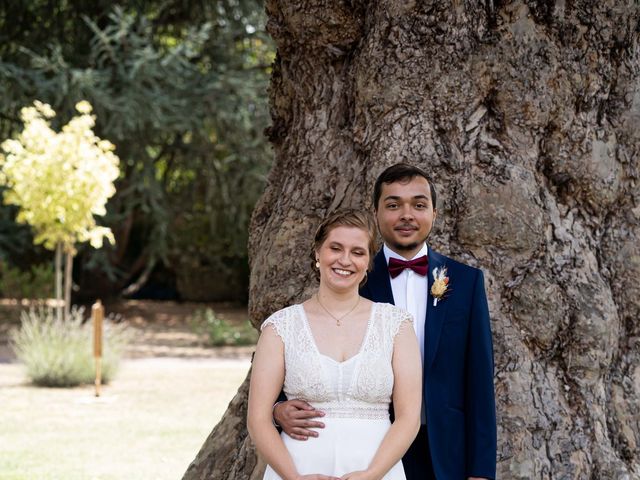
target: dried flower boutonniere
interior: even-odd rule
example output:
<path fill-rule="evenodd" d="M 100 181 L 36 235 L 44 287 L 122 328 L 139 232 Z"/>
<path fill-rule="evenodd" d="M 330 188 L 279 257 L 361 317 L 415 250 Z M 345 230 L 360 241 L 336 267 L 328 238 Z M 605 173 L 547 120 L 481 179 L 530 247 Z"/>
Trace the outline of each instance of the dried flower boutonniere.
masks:
<path fill-rule="evenodd" d="M 447 267 L 435 267 L 432 272 L 434 281 L 431 288 L 431 293 L 434 298 L 433 307 L 437 306 L 437 301 L 443 298 L 449 287 L 449 278 L 447 275 Z"/>

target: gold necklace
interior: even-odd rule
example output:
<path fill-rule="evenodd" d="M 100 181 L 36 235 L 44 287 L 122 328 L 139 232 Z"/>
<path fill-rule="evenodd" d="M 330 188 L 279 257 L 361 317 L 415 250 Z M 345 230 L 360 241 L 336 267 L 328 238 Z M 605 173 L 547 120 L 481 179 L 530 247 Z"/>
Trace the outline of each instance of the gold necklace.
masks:
<path fill-rule="evenodd" d="M 325 311 L 328 315 L 336 321 L 336 326 L 341 326 L 341 320 L 348 316 L 350 314 L 355 310 L 359 303 L 360 298 L 359 294 L 355 305 L 345 314 L 339 317 L 339 318 L 335 316 L 320 302 L 319 295 L 317 294 L 316 293 L 315 297 L 318 303 Z"/>

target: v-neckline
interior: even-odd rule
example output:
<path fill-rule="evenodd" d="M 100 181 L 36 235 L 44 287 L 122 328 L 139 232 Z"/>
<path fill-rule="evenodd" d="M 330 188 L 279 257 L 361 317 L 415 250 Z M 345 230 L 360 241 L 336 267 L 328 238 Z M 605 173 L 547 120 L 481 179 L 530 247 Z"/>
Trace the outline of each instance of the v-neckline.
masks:
<path fill-rule="evenodd" d="M 376 303 L 372 302 L 371 308 L 364 335 L 357 353 L 342 361 L 337 360 L 330 356 L 322 353 L 319 349 L 311 328 L 306 311 L 302 303 L 298 305 L 301 311 L 302 318 L 308 334 L 316 352 L 320 356 L 326 358 L 339 365 L 343 365 L 361 355 L 363 351 L 372 325 L 376 307 Z"/>

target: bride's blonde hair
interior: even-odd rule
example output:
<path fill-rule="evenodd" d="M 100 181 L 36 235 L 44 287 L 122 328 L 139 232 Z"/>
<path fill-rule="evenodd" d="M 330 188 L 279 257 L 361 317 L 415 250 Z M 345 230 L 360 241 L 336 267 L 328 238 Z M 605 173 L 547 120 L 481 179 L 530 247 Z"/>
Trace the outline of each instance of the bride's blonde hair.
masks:
<path fill-rule="evenodd" d="M 318 251 L 328 236 L 331 230 L 341 226 L 345 226 L 358 228 L 366 232 L 368 237 L 369 264 L 366 271 L 371 271 L 373 265 L 373 261 L 377 248 L 377 230 L 375 222 L 372 215 L 367 211 L 352 209 L 341 209 L 331 214 L 323 220 L 317 229 L 314 238 L 312 257 L 314 265 L 315 263 L 315 252 Z"/>

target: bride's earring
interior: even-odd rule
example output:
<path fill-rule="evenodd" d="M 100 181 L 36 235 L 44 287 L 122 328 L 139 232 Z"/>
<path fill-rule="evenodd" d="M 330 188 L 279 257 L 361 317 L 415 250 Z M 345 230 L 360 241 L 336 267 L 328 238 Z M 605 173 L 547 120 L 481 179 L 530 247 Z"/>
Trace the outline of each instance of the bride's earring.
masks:
<path fill-rule="evenodd" d="M 317 259 L 315 265 L 315 266 L 318 270 L 320 266 L 320 263 Z"/>

